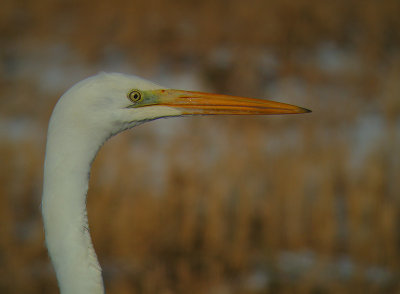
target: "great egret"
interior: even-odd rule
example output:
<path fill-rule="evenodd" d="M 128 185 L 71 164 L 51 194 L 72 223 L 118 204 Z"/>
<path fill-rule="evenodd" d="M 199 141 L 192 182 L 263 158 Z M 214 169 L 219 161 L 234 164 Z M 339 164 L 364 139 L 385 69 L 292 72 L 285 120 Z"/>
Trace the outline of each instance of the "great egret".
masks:
<path fill-rule="evenodd" d="M 99 263 L 90 238 L 86 207 L 86 198 L 91 164 L 98 150 L 107 139 L 116 134 L 145 122 L 160 118 L 189 115 L 230 114 L 289 114 L 310 112 L 309 110 L 291 105 L 265 100 L 169 89 L 140 78 L 116 73 L 101 73 L 76 84 L 63 95 L 55 106 L 49 123 L 44 168 L 44 178 L 42 204 L 42 210 L 47 248 L 56 273 L 61 293 L 66 294 L 85 294 L 104 293 L 104 287 Z"/>

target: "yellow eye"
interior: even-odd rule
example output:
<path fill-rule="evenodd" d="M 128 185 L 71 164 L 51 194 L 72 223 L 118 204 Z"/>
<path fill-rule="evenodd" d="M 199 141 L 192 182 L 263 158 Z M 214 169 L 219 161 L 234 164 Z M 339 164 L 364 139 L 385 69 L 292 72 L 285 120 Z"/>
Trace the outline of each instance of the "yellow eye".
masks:
<path fill-rule="evenodd" d="M 127 95 L 127 96 L 131 101 L 135 103 L 141 100 L 142 98 L 141 92 L 137 90 L 131 90 Z"/>

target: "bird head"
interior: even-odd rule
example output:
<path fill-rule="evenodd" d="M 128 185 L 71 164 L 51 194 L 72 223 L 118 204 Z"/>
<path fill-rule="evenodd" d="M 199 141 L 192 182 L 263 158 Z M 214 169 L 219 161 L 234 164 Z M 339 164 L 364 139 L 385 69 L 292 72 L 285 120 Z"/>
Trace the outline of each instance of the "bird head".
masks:
<path fill-rule="evenodd" d="M 147 121 L 167 117 L 194 115 L 207 115 L 230 114 L 236 115 L 253 114 L 259 115 L 276 114 L 292 114 L 310 112 L 309 110 L 300 107 L 282 103 L 260 99 L 233 96 L 171 89 L 165 88 L 139 77 L 113 73 L 101 73 L 78 83 L 65 93 L 58 103 L 54 111 L 53 116 L 57 113 L 59 122 L 61 116 L 70 123 L 78 124 L 78 128 L 84 126 L 92 132 L 96 132 L 105 129 L 112 135 Z"/>

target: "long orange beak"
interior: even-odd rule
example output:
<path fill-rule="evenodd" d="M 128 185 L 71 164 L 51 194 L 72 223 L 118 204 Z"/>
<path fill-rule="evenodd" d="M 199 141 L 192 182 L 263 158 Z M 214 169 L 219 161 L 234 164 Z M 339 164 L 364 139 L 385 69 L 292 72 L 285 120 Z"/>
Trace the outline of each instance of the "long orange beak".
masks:
<path fill-rule="evenodd" d="M 159 90 L 145 91 L 145 99 L 149 103 L 143 102 L 143 106 L 152 104 L 168 106 L 180 109 L 184 115 L 192 115 L 196 114 L 211 115 L 221 114 L 238 115 L 251 114 L 255 115 L 278 114 L 295 114 L 311 112 L 310 110 L 300 107 L 288 104 L 260 99 L 240 97 L 227 95 L 213 94 L 201 92 L 197 92 L 169 89 L 161 89 Z"/>

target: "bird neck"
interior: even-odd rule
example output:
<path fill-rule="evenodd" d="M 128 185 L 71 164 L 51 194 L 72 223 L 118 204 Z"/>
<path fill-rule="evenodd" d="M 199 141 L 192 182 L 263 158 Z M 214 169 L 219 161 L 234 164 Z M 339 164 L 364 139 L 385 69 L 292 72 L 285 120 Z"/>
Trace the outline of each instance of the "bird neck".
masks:
<path fill-rule="evenodd" d="M 75 130 L 65 129 L 61 126 L 50 123 L 47 140 L 44 173 L 44 182 L 42 202 L 42 211 L 45 230 L 46 243 L 52 263 L 55 269 L 61 293 L 66 294 L 91 294 L 104 293 L 104 289 L 100 266 L 90 237 L 86 206 L 86 198 L 91 164 L 99 148 L 103 142 L 100 137 L 89 137 L 81 133 L 79 129 Z"/>

